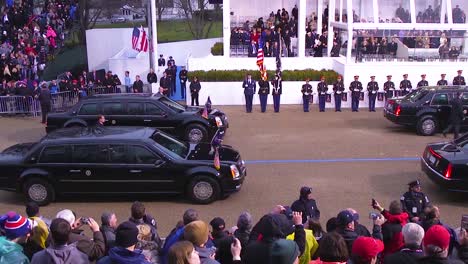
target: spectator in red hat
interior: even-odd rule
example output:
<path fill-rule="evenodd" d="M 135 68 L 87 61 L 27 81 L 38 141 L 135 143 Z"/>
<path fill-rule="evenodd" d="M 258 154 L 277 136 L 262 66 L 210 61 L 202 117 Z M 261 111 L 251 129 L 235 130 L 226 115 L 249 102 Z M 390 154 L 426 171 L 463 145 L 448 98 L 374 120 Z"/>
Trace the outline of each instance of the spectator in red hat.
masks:
<path fill-rule="evenodd" d="M 14 212 L 9 212 L 5 215 L 0 217 L 0 224 L 1 228 L 5 231 L 5 236 L 0 236 L 0 263 L 6 263 L 25 264 L 29 263 L 29 259 L 27 257 L 23 252 L 23 247 L 19 244 L 24 244 L 30 236 L 31 226 L 30 221 L 26 218 Z"/>
<path fill-rule="evenodd" d="M 427 231 L 423 240 L 423 249 L 425 257 L 420 260 L 420 264 L 463 264 L 464 262 L 457 260 L 448 259 L 448 252 L 450 241 L 450 235 L 448 231 L 443 226 L 439 225 L 434 225 Z"/>
<path fill-rule="evenodd" d="M 354 242 L 352 248 L 351 255 L 351 259 L 353 264 L 373 264 L 377 263 L 377 258 L 378 254 L 382 252 L 384 248 L 384 246 L 381 240 L 376 239 L 368 237 L 358 237 Z"/>

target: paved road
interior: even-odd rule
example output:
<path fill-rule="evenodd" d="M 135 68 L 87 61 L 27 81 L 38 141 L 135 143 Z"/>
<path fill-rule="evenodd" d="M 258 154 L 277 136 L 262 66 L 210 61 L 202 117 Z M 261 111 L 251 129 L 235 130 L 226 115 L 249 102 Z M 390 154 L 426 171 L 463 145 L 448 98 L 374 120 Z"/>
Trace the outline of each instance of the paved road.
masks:
<path fill-rule="evenodd" d="M 260 113 L 257 106 L 253 114 L 245 114 L 242 107 L 221 107 L 228 115 L 231 125 L 224 143 L 232 145 L 239 149 L 243 157 L 248 163 L 248 177 L 241 191 L 224 200 L 208 205 L 193 205 L 182 199 L 175 198 L 152 197 L 144 199 L 148 211 L 158 219 L 161 236 L 166 236 L 181 216 L 185 209 L 190 207 L 199 210 L 202 218 L 209 222 L 215 215 L 224 217 L 228 226 L 234 225 L 240 212 L 247 210 L 251 212 L 257 220 L 275 204 L 289 205 L 298 195 L 298 189 L 304 185 L 312 186 L 322 214 L 322 225 L 330 217 L 335 216 L 342 208 L 353 207 L 360 213 L 363 224 L 369 225 L 370 199 L 374 198 L 387 206 L 391 200 L 398 199 L 407 188 L 406 183 L 415 179 L 421 179 L 423 189 L 436 204 L 440 205 L 443 220 L 452 225 L 459 225 L 461 214 L 468 212 L 466 201 L 468 196 L 449 194 L 440 190 L 421 173 L 418 157 L 421 153 L 426 143 L 444 140 L 441 135 L 430 137 L 417 136 L 414 132 L 392 124 L 384 119 L 381 112 L 371 113 L 364 111 L 353 113 L 349 111 L 338 113 L 330 111 L 319 113 L 315 107 L 310 113 L 303 113 L 300 106 L 281 107 L 282 113 L 273 113 L 271 108 L 268 113 Z M 110 208 L 115 211 L 120 221 L 128 217 L 131 203 L 136 197 L 120 197 L 112 201 L 86 197 L 80 197 L 76 199 L 54 203 L 42 209 L 44 216 L 52 217 L 59 209 L 72 208 L 78 215 L 99 218 L 101 212 Z M 0 118 L 0 150 L 15 143 L 37 140 L 44 135 L 44 130 L 38 119 L 24 118 Z M 24 201 L 21 195 L 0 191 L 0 213 L 11 209 L 24 212 L 23 206 Z"/>

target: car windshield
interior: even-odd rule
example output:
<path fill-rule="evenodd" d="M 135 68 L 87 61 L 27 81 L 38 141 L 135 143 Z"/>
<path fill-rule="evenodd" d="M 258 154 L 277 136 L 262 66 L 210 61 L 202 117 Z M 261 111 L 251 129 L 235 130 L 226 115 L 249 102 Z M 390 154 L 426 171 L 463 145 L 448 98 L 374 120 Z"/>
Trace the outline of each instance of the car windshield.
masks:
<path fill-rule="evenodd" d="M 160 97 L 159 101 L 178 112 L 182 112 L 185 111 L 185 107 L 178 103 L 166 97 Z"/>
<path fill-rule="evenodd" d="M 430 92 L 426 89 L 418 89 L 420 90 L 416 90 L 405 96 L 405 98 L 411 100 L 409 101 L 415 102 L 419 100 L 428 94 Z"/>
<path fill-rule="evenodd" d="M 185 143 L 177 140 L 167 135 L 160 132 L 155 132 L 157 133 L 153 134 L 151 138 L 158 144 L 163 147 L 170 151 L 170 152 L 176 154 L 179 158 L 184 158 L 188 155 L 189 147 L 188 143 Z"/>

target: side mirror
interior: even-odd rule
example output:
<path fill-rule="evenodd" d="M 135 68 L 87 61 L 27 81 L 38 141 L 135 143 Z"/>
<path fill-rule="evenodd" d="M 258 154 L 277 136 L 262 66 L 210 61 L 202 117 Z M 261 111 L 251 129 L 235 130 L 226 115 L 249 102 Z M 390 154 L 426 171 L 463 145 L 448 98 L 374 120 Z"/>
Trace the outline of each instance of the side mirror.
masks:
<path fill-rule="evenodd" d="M 154 164 L 156 168 L 160 168 L 161 167 L 166 163 L 164 160 L 158 159 Z"/>

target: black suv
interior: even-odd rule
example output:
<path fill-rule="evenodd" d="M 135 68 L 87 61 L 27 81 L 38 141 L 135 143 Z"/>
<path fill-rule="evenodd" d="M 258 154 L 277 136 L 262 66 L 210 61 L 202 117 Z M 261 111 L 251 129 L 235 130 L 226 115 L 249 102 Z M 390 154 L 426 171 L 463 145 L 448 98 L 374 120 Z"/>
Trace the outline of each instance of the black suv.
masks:
<path fill-rule="evenodd" d="M 185 194 L 196 203 L 209 203 L 240 189 L 246 175 L 246 169 L 238 151 L 227 145 L 220 145 L 219 150 L 220 167 L 217 171 L 214 165 L 214 154 L 209 143 L 190 144 L 176 139 L 154 128 L 122 127 L 90 127 L 88 128 L 73 128 L 61 129 L 50 133 L 37 143 L 18 144 L 10 147 L 0 153 L 0 189 L 10 191 L 21 192 L 31 201 L 44 205 L 54 200 L 59 195 L 94 194 L 114 196 L 133 194 Z"/>
<path fill-rule="evenodd" d="M 426 87 L 416 90 L 405 96 L 388 99 L 385 105 L 384 112 L 384 116 L 389 120 L 397 124 L 403 125 L 417 129 L 418 134 L 426 136 L 432 135 L 439 130 L 444 128 L 448 125 L 451 109 L 450 100 L 455 97 L 458 92 L 462 93 L 463 108 L 468 110 L 468 86 L 436 86 L 432 87 Z M 464 119 L 463 127 L 468 127 L 468 119 Z"/>
<path fill-rule="evenodd" d="M 80 101 L 67 112 L 49 114 L 47 121 L 46 133 L 56 129 L 76 126 L 81 127 L 93 126 L 97 123 L 98 115 L 103 114 L 106 119 L 105 126 L 142 126 L 155 127 L 192 143 L 196 143 L 204 141 L 209 142 L 219 129 L 225 131 L 228 126 L 227 118 L 224 113 L 216 109 L 212 110 L 205 119 L 202 115 L 203 108 L 197 107 L 186 107 L 164 96 L 156 94 L 114 94 L 110 95 L 97 95 L 89 97 Z"/>

